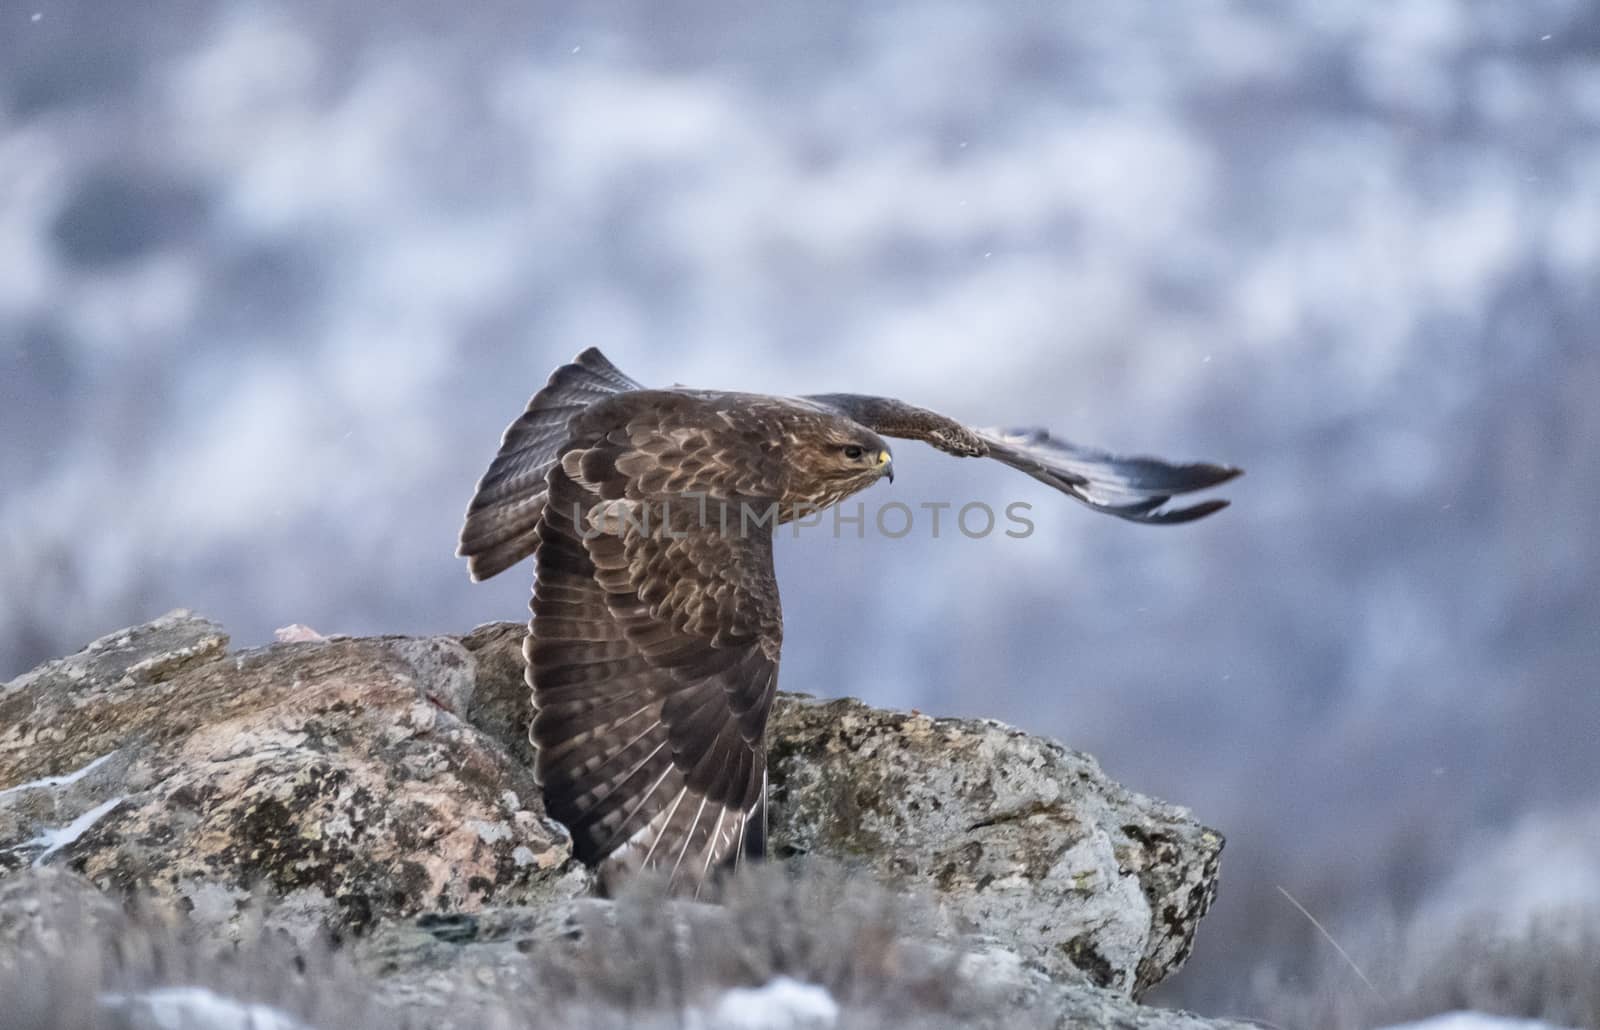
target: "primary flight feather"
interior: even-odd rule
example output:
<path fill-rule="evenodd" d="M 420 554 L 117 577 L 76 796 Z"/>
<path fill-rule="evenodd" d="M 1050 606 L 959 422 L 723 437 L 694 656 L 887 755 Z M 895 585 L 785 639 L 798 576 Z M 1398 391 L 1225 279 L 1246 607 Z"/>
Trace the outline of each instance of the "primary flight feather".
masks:
<path fill-rule="evenodd" d="M 776 689 L 783 623 L 771 552 L 775 526 L 825 508 L 893 473 L 886 437 L 920 440 L 954 455 L 998 459 L 1102 512 L 1138 522 L 1168 524 L 1191 521 L 1223 508 L 1226 500 L 1169 508 L 1171 497 L 1215 486 L 1239 474 L 1233 467 L 1120 457 L 1058 441 L 1042 430 L 975 429 L 900 401 L 848 393 L 797 397 L 643 387 L 591 348 L 556 370 L 509 429 L 470 503 L 458 547 L 475 581 L 491 577 L 532 554 L 536 566 L 531 623 L 524 649 L 535 712 L 531 730 L 546 810 L 570 830 L 578 858 L 598 868 L 608 888 L 639 869 L 660 869 L 675 888 L 698 890 L 716 867 L 765 852 L 766 722 Z"/>

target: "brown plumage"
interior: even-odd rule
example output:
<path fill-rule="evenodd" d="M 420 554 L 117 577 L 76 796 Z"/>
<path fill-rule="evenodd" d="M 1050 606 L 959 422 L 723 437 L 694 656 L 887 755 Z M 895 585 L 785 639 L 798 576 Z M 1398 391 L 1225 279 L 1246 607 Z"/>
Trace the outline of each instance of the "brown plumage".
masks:
<path fill-rule="evenodd" d="M 888 448 L 879 434 L 921 440 L 954 455 L 994 457 L 1110 515 L 1152 524 L 1191 521 L 1225 506 L 1224 500 L 1167 510 L 1169 497 L 1222 483 L 1239 470 L 1207 464 L 1173 465 L 1150 458 L 1123 459 L 1066 444 L 1039 430 L 977 430 L 900 401 L 846 394 L 792 398 L 683 389 L 647 390 L 591 348 L 557 371 L 508 430 L 469 507 L 458 550 L 475 580 L 491 577 L 531 554 L 536 558 L 533 616 L 524 648 L 535 713 L 531 729 L 546 810 L 570 829 L 578 858 L 599 868 L 607 886 L 641 867 L 662 869 L 675 887 L 698 890 L 715 867 L 765 853 L 766 722 L 776 687 L 783 623 L 771 557 L 775 524 L 827 507 L 893 472 Z"/>

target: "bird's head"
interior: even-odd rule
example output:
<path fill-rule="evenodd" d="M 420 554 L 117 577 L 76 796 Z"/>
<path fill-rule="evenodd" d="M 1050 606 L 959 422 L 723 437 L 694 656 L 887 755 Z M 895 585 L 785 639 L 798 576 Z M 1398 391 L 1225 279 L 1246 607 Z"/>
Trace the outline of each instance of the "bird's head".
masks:
<path fill-rule="evenodd" d="M 833 433 L 824 452 L 823 473 L 831 478 L 857 482 L 862 486 L 868 485 L 880 478 L 893 479 L 893 464 L 892 455 L 885 441 L 875 433 L 862 427 Z"/>
<path fill-rule="evenodd" d="M 847 420 L 841 420 L 836 424 L 825 424 L 820 432 L 804 433 L 802 446 L 790 457 L 804 482 L 822 507 L 869 486 L 882 478 L 893 479 L 893 459 L 887 444 L 875 433 Z"/>

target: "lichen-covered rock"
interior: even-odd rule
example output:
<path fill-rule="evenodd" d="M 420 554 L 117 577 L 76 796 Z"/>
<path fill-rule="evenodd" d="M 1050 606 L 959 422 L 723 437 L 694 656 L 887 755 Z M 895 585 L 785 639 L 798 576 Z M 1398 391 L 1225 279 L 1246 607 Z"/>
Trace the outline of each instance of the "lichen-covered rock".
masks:
<path fill-rule="evenodd" d="M 780 695 L 770 726 L 771 840 L 776 853 L 811 853 L 868 865 L 882 878 L 929 889 L 941 900 L 945 934 L 990 938 L 1056 975 L 1138 994 L 1177 969 L 1190 952 L 1197 924 L 1214 897 L 1222 837 L 1194 821 L 1187 812 L 1126 790 L 1106 777 L 1092 758 L 991 721 L 939 719 L 871 708 L 851 700 L 820 702 L 797 695 Z M 511 748 L 526 747 L 520 623 L 483 625 L 462 641 L 478 661 L 478 686 L 469 718 Z"/>
<path fill-rule="evenodd" d="M 206 933 L 238 936 L 261 924 L 304 942 L 322 930 L 348 938 L 393 998 L 454 1004 L 457 973 L 483 981 L 477 1004 L 496 1004 L 495 983 L 519 969 L 520 956 L 569 938 L 560 914 L 589 889 L 588 874 L 572 862 L 566 832 L 542 815 L 532 769 L 520 623 L 489 624 L 462 638 L 314 639 L 231 654 L 220 627 L 180 611 L 97 642 L 0 687 L 0 880 L 32 866 L 69 870 L 113 895 L 149 893 L 175 903 Z M 930 901 L 914 934 L 972 966 L 966 984 L 999 983 L 1010 1006 L 1049 1012 L 1100 1012 L 1113 1026 L 1174 1025 L 1127 1001 L 1181 965 L 1214 892 L 1221 838 L 1179 810 L 1128 791 L 1107 779 L 1092 759 L 992 722 L 938 719 L 785 695 L 771 722 L 771 844 L 775 856 L 809 854 L 837 860 Z"/>
<path fill-rule="evenodd" d="M 1091 757 L 993 721 L 944 719 L 872 708 L 854 700 L 825 701 L 780 694 L 769 726 L 770 840 L 776 855 L 808 853 L 869 866 L 880 879 L 930 890 L 941 903 L 945 935 L 987 937 L 1060 978 L 1075 979 L 1137 995 L 1179 968 L 1191 950 L 1196 928 L 1215 894 L 1222 835 L 1197 823 L 1186 811 L 1129 791 L 1108 778 Z M 478 682 L 470 719 L 511 748 L 526 747 L 521 624 L 503 623 L 481 626 L 462 641 L 477 660 Z"/>
<path fill-rule="evenodd" d="M 102 639 L 76 655 L 44 666 L 0 688 L 0 874 L 27 865 L 66 865 L 105 889 L 180 897 L 199 920 L 232 923 L 253 891 L 265 891 L 301 930 L 322 926 L 336 933 L 364 931 L 380 919 L 433 910 L 473 910 L 492 900 L 531 903 L 584 891 L 587 877 L 573 868 L 566 833 L 542 815 L 530 768 L 457 714 L 470 706 L 475 683 L 475 658 L 454 638 L 337 639 L 229 654 L 222 629 L 182 611 Z"/>
<path fill-rule="evenodd" d="M 1175 970 L 1189 954 L 1197 925 L 1214 897 L 1222 837 L 1195 822 L 1187 812 L 1129 791 L 1108 779 L 1092 758 L 992 721 L 945 719 L 874 709 L 853 700 L 819 701 L 791 696 L 780 700 L 771 723 L 771 837 L 777 847 L 866 864 L 887 881 L 931 889 L 954 932 L 990 937 L 1061 978 L 1079 970 L 1095 984 L 1137 995 Z"/>
<path fill-rule="evenodd" d="M 531 692 L 525 678 L 525 662 L 522 649 L 527 630 L 527 623 L 497 622 L 479 626 L 460 639 L 462 644 L 475 660 L 476 680 L 472 700 L 465 715 L 470 722 L 499 741 L 508 751 L 531 769 L 536 755 L 529 736 L 531 716 Z"/>

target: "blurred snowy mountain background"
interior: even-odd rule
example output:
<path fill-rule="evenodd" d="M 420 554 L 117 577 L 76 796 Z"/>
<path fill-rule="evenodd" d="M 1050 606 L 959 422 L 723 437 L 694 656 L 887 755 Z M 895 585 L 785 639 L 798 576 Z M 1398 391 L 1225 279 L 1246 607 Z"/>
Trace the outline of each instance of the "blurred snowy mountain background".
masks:
<path fill-rule="evenodd" d="M 778 545 L 788 618 L 783 687 L 947 714 L 994 716 L 1094 753 L 1124 783 L 1190 807 L 1229 836 L 1222 897 L 1168 998 L 1220 1012 L 1252 977 L 1293 977 L 1327 947 L 1275 888 L 1281 884 L 1333 929 L 1408 924 L 1439 935 L 1477 909 L 1538 910 L 1600 899 L 1600 8 L 1575 0 L 987 4 L 508 3 L 9 0 L 0 7 L 0 677 L 179 605 L 205 612 L 252 646 L 294 621 L 329 633 L 446 632 L 525 614 L 527 569 L 475 587 L 452 552 L 462 510 L 504 427 L 555 365 L 592 344 L 640 380 L 790 393 L 845 390 L 896 395 L 978 423 L 1045 424 L 1082 443 L 1244 465 L 1229 511 L 1188 528 L 1146 528 L 1095 516 L 1002 467 L 898 448 L 898 479 L 866 500 L 1031 502 L 1037 530 L 1028 540 L 808 535 Z"/>

